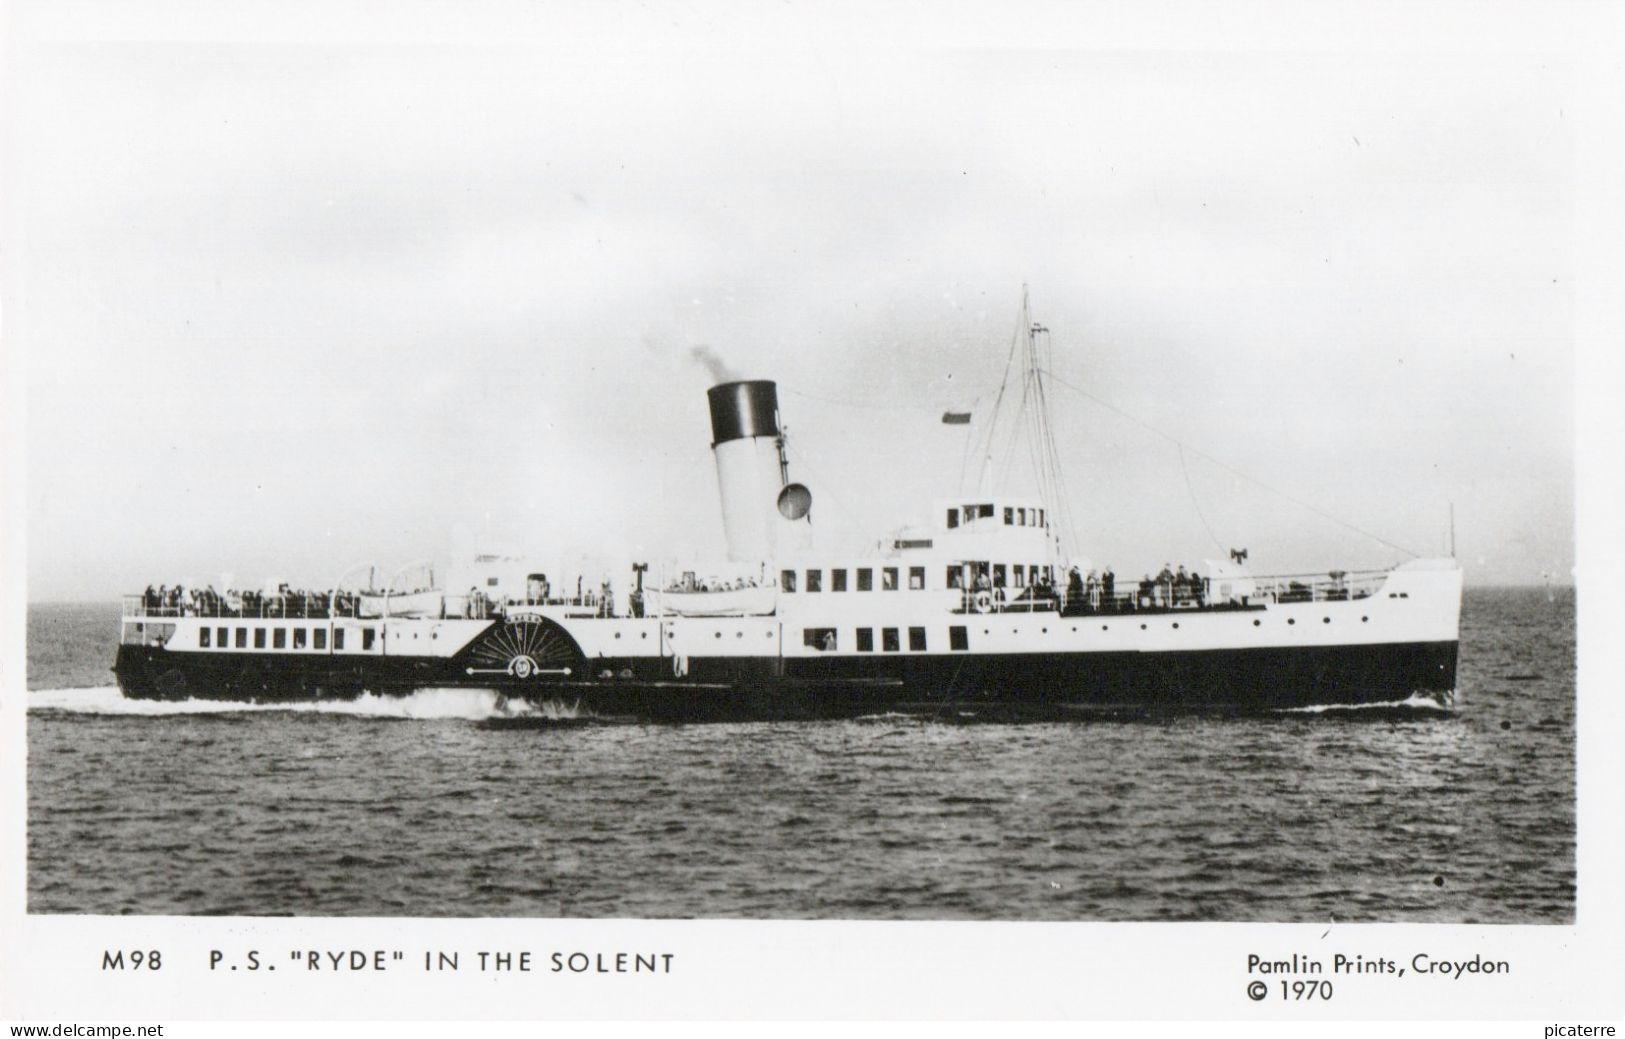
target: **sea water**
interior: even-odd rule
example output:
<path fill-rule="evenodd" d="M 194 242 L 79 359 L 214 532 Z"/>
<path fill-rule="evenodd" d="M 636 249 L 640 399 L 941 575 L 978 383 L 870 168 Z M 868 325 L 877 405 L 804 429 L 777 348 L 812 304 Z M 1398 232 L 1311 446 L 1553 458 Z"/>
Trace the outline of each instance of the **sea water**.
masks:
<path fill-rule="evenodd" d="M 492 693 L 430 689 L 408 698 L 289 706 L 124 700 L 111 683 L 117 604 L 33 605 L 29 614 L 28 908 L 32 913 L 437 916 L 1106 920 L 1572 922 L 1575 909 L 1575 633 L 1573 591 L 1469 589 L 1464 604 L 1458 701 L 1447 711 L 1421 701 L 1390 709 L 1314 709 L 1259 718 L 960 725 L 895 716 L 817 723 L 675 725 L 603 724 L 562 713 L 523 727 L 486 725 L 505 711 Z"/>

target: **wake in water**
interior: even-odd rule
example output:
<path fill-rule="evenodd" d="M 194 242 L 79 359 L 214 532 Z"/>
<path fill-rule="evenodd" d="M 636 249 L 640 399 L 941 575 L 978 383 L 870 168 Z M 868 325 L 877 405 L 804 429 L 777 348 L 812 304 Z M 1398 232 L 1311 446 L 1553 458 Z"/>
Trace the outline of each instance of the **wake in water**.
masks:
<path fill-rule="evenodd" d="M 457 720 L 477 722 L 494 729 L 545 727 L 551 723 L 618 720 L 596 716 L 577 702 L 533 701 L 505 697 L 491 689 L 423 688 L 407 696 L 364 695 L 353 700 L 296 701 L 269 703 L 191 699 L 175 701 L 129 699 L 115 687 L 32 690 L 28 695 L 29 711 L 115 716 L 229 715 L 254 713 L 315 714 L 386 720 Z M 1124 711 L 1107 708 L 1089 712 L 1062 711 L 1027 716 L 1005 710 L 952 711 L 935 704 L 932 710 L 913 712 L 882 712 L 857 719 L 869 723 L 928 720 L 962 724 L 976 722 L 1112 720 L 1120 715 L 1130 719 L 1145 716 L 1143 709 Z M 1418 720 L 1455 717 L 1451 707 L 1427 696 L 1414 695 L 1406 700 L 1364 704 L 1316 705 L 1271 711 L 1275 716 L 1312 715 L 1361 720 Z"/>
<path fill-rule="evenodd" d="M 1359 717 L 1377 716 L 1399 718 L 1453 717 L 1455 713 L 1450 702 L 1419 694 L 1414 694 L 1404 700 L 1354 704 L 1329 704 L 1280 709 L 1279 714 L 1346 714 Z"/>
<path fill-rule="evenodd" d="M 366 694 L 354 700 L 338 700 L 261 703 L 191 699 L 175 701 L 136 700 L 124 697 L 116 687 L 75 689 L 37 690 L 28 693 L 28 710 L 105 715 L 136 716 L 203 715 L 246 713 L 312 713 L 383 719 L 437 720 L 442 719 L 477 721 L 516 717 L 570 718 L 576 715 L 568 705 L 546 704 L 535 705 L 519 700 L 509 700 L 488 689 L 425 688 L 403 697 L 385 697 Z"/>

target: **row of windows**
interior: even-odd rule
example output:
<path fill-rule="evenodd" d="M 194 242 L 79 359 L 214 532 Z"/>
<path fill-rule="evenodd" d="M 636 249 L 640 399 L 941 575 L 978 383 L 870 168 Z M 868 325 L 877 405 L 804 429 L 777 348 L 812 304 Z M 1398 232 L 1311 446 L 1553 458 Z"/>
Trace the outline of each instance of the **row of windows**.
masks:
<path fill-rule="evenodd" d="M 224 626 L 211 629 L 205 626 L 199 629 L 199 648 L 248 648 L 251 629 L 254 649 L 266 649 L 268 640 L 272 649 L 288 649 L 291 632 L 292 649 L 297 650 L 307 649 L 324 650 L 328 649 L 328 629 L 324 627 L 307 628 L 303 626 L 290 627 L 238 627 L 234 629 Z M 363 652 L 373 649 L 377 629 L 364 626 L 361 630 Z M 332 634 L 332 649 L 339 652 L 345 649 L 346 628 L 334 628 Z"/>
<path fill-rule="evenodd" d="M 991 584 L 995 587 L 1038 585 L 1043 568 L 1039 565 L 971 563 L 948 564 L 945 571 L 945 588 L 963 587 L 968 573 L 972 580 L 978 575 L 989 575 Z M 825 571 L 814 568 L 799 572 L 787 569 L 780 572 L 780 587 L 785 592 L 794 593 L 798 591 L 798 578 L 804 579 L 799 587 L 807 593 L 817 593 L 825 590 Z M 845 592 L 849 590 L 849 571 L 843 567 L 828 570 L 828 591 Z M 899 567 L 879 568 L 880 590 L 893 591 L 898 589 L 902 571 Z M 875 568 L 860 568 L 855 571 L 855 588 L 862 593 L 875 589 Z M 921 565 L 907 568 L 909 590 L 924 590 L 926 586 L 926 568 Z"/>
<path fill-rule="evenodd" d="M 804 633 L 804 645 L 825 652 L 837 651 L 840 647 L 838 631 L 834 628 L 805 628 Z M 902 647 L 902 629 L 893 627 L 880 628 L 880 648 L 882 652 L 900 652 Z M 857 652 L 875 652 L 875 628 L 854 628 L 854 646 Z M 907 631 L 908 649 L 914 652 L 922 652 L 928 649 L 927 633 L 925 627 L 909 627 Z M 965 626 L 953 626 L 949 628 L 951 650 L 963 651 L 968 649 L 968 635 Z"/>
<path fill-rule="evenodd" d="M 1004 506 L 1003 511 L 1003 522 L 1005 526 L 1036 527 L 1046 527 L 1046 514 L 1044 508 Z M 962 521 L 968 523 L 979 518 L 994 518 L 995 508 L 991 503 L 959 507 L 950 507 L 946 514 L 946 524 L 949 529 L 957 528 Z"/>
<path fill-rule="evenodd" d="M 899 587 L 901 568 L 895 567 L 880 568 L 880 589 L 884 591 L 896 591 Z M 860 568 L 855 571 L 855 586 L 857 591 L 864 592 L 875 590 L 875 568 Z M 843 567 L 829 570 L 829 590 L 833 592 L 848 592 L 848 570 Z M 824 571 L 820 569 L 808 569 L 804 571 L 806 593 L 816 593 L 824 590 Z M 908 586 L 910 590 L 921 590 L 925 588 L 926 568 L 917 566 L 908 568 Z M 779 584 L 783 591 L 793 593 L 798 590 L 798 572 L 794 570 L 782 570 Z"/>
<path fill-rule="evenodd" d="M 960 587 L 964 579 L 964 568 L 968 568 L 973 582 L 978 575 L 989 575 L 992 586 L 996 587 L 1037 585 L 1045 568 L 1037 564 L 993 564 L 981 563 L 950 564 L 946 569 L 948 587 Z"/>

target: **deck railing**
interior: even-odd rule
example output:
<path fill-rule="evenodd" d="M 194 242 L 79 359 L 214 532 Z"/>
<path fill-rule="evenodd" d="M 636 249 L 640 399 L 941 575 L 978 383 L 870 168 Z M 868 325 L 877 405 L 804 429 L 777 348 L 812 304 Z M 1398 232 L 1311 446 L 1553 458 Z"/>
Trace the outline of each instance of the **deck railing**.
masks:
<path fill-rule="evenodd" d="M 386 608 L 392 616 L 427 616 L 422 609 L 398 612 L 377 593 L 369 593 L 366 600 L 356 593 L 294 593 L 280 594 L 239 593 L 223 595 L 201 594 L 178 601 L 168 597 L 148 597 L 141 594 L 125 595 L 122 600 L 122 617 L 127 621 L 171 619 L 186 617 L 266 619 L 323 619 L 346 618 L 373 620 L 384 618 Z M 549 595 L 545 599 L 520 596 L 492 597 L 481 594 L 438 594 L 432 598 L 434 617 L 486 619 L 504 610 L 530 606 L 548 606 L 591 611 L 598 616 L 619 616 L 615 600 L 592 591 L 576 595 Z M 413 597 L 422 598 L 424 592 L 402 593 L 395 599 L 398 605 Z"/>
<path fill-rule="evenodd" d="M 1021 612 L 1060 612 L 1070 614 L 1108 614 L 1184 610 L 1223 610 L 1263 605 L 1358 600 L 1374 595 L 1387 578 L 1389 570 L 1259 576 L 1249 575 L 1216 579 L 1198 577 L 1184 581 L 1115 582 L 1110 594 L 1099 584 L 1079 590 L 1063 586 L 1040 585 L 963 590 L 959 612 L 994 613 Z M 1219 595 L 1216 585 L 1229 587 L 1229 594 Z"/>
<path fill-rule="evenodd" d="M 1389 570 L 1309 574 L 1247 575 L 1168 581 L 1117 581 L 1109 595 L 1101 585 L 1076 589 L 1064 584 L 961 589 L 955 613 L 1057 612 L 1075 614 L 1237 609 L 1264 605 L 1359 600 L 1375 594 L 1387 579 Z M 172 595 L 127 595 L 122 599 L 125 623 L 171 620 L 186 617 L 269 619 L 387 619 L 385 615 L 401 616 L 485 619 L 508 611 L 537 606 L 560 607 L 594 616 L 643 616 L 642 601 L 633 595 L 626 604 L 592 591 L 541 598 L 437 594 L 428 599 L 433 608 L 399 608 L 373 593 L 296 591 L 284 593 L 189 593 L 179 601 Z M 415 597 L 422 604 L 424 592 L 400 593 L 400 602 Z"/>
<path fill-rule="evenodd" d="M 123 596 L 123 617 L 128 618 L 167 618 L 190 617 L 270 619 L 352 617 L 361 616 L 359 598 L 353 593 L 297 593 L 267 595 L 256 593 L 210 595 L 205 593 L 178 601 L 168 596 L 151 598 L 140 594 Z"/>
<path fill-rule="evenodd" d="M 1386 581 L 1390 572 L 1386 570 L 1326 573 L 1311 575 L 1275 575 L 1251 577 L 1242 580 L 1251 582 L 1253 589 L 1251 599 L 1281 603 L 1361 600 L 1374 595 Z"/>

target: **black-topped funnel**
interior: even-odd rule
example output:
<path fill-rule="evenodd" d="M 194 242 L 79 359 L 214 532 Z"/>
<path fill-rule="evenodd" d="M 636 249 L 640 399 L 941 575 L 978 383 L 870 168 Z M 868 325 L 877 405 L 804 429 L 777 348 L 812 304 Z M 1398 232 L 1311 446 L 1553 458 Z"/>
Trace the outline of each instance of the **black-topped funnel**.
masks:
<path fill-rule="evenodd" d="M 752 437 L 776 437 L 780 435 L 778 403 L 775 383 L 769 380 L 747 380 L 720 384 L 707 391 L 713 432 L 713 446 L 733 440 Z"/>

